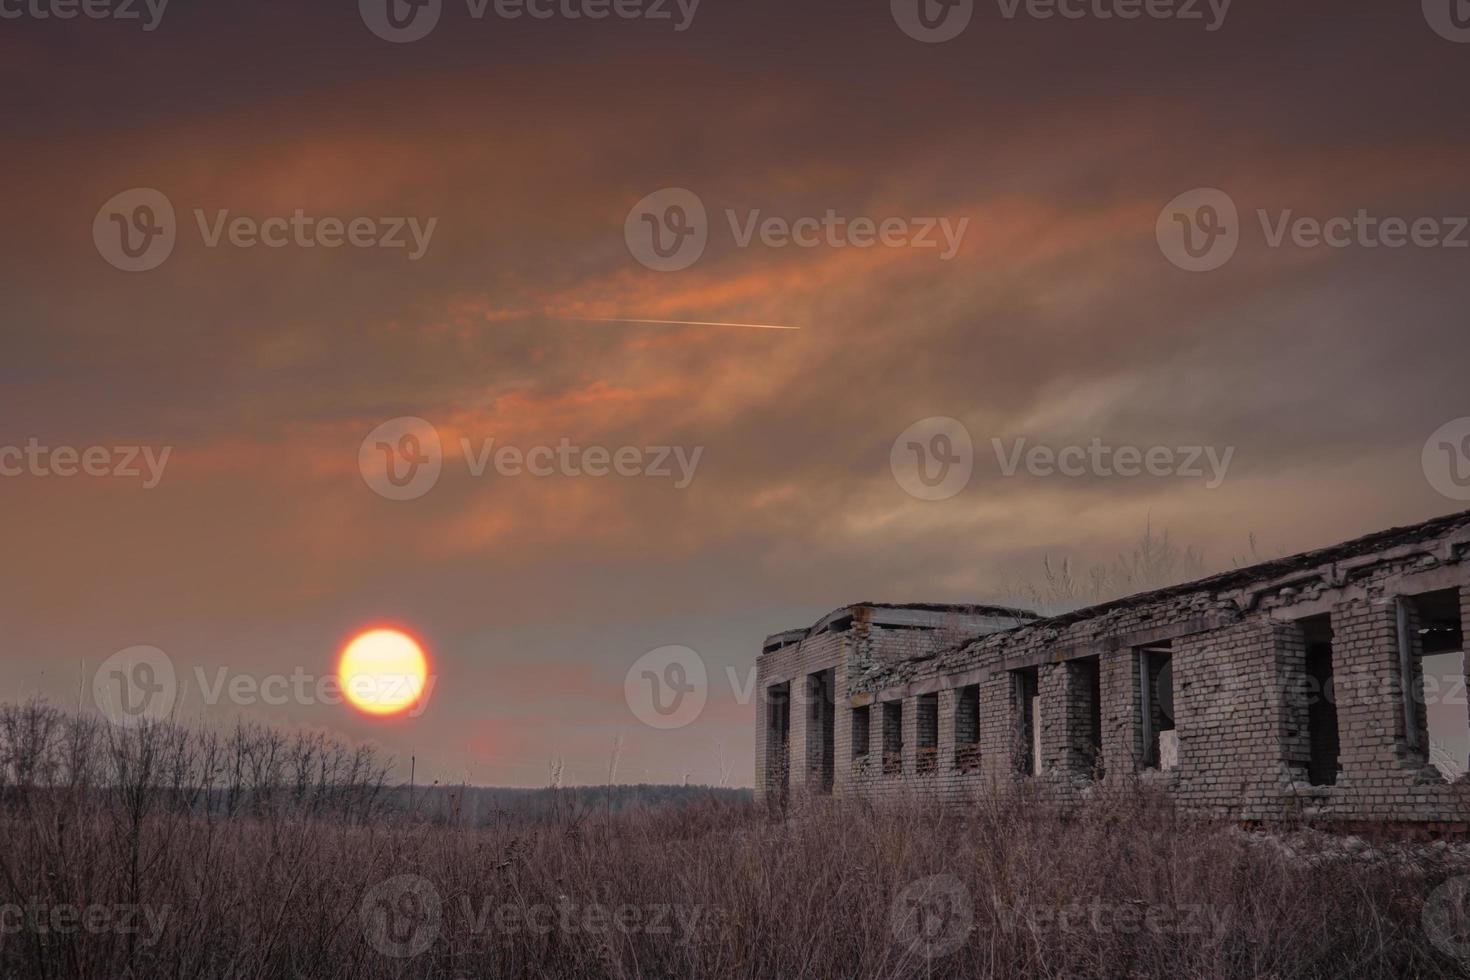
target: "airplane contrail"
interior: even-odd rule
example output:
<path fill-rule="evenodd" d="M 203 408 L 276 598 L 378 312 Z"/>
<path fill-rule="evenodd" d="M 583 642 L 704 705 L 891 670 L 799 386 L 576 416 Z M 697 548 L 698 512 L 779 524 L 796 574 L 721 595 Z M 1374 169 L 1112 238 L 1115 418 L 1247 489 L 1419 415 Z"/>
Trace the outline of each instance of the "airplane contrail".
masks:
<path fill-rule="evenodd" d="M 599 322 L 632 323 L 664 325 L 683 325 L 729 327 L 740 327 L 757 329 L 780 330 L 789 330 L 794 331 L 802 328 L 786 325 L 760 324 L 702 321 L 664 320 L 660 319 L 626 318 L 563 317 L 563 319 L 585 322 Z"/>

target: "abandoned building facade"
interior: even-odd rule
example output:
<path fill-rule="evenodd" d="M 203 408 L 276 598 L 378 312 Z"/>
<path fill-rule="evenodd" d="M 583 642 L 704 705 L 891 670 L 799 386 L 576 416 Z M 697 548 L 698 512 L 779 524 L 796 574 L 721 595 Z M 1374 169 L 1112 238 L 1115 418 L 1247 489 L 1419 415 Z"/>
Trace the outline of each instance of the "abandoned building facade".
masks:
<path fill-rule="evenodd" d="M 1470 613 L 1470 513 L 1464 513 L 1052 617 L 1002 607 L 859 604 L 839 609 L 810 628 L 770 636 L 757 662 L 756 794 L 781 800 L 800 793 L 882 796 L 911 795 L 959 802 L 1016 783 L 1062 807 L 1085 797 L 1098 779 L 1133 778 L 1153 782 L 1192 812 L 1249 822 L 1309 818 L 1331 823 L 1414 822 L 1465 830 L 1470 818 L 1465 732 L 1470 726 L 1461 625 Z M 1447 715 L 1458 730 L 1449 742 L 1432 736 Z"/>

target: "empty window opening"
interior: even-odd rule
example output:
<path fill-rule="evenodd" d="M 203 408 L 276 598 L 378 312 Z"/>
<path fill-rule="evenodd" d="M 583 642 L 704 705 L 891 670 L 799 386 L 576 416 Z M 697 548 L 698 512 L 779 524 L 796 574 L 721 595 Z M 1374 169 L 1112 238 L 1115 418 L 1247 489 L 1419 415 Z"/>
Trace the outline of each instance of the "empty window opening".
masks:
<path fill-rule="evenodd" d="M 835 738 L 835 670 L 830 668 L 807 676 L 808 705 L 807 720 L 807 762 L 810 786 L 820 792 L 831 794 L 834 780 Z"/>
<path fill-rule="evenodd" d="M 869 706 L 866 705 L 852 709 L 852 725 L 851 730 L 852 754 L 854 759 L 865 758 L 870 750 L 870 740 L 871 714 Z"/>
<path fill-rule="evenodd" d="M 1425 739 L 1424 756 L 1447 781 L 1454 781 L 1465 775 L 1470 759 L 1470 715 L 1467 711 L 1466 668 L 1458 589 L 1448 589 L 1413 597 L 1414 624 L 1417 642 L 1412 645 L 1419 658 L 1413 677 L 1417 723 Z"/>
<path fill-rule="evenodd" d="M 919 695 L 916 701 L 916 768 L 918 772 L 932 772 L 937 770 L 938 756 L 938 693 Z"/>
<path fill-rule="evenodd" d="M 1470 767 L 1470 718 L 1466 705 L 1467 669 L 1463 651 L 1424 656 L 1422 665 L 1430 762 L 1438 768 L 1447 781 L 1453 782 L 1465 776 Z"/>
<path fill-rule="evenodd" d="M 979 685 L 969 685 L 958 689 L 955 707 L 955 768 L 961 771 L 973 771 L 979 768 L 980 761 L 979 740 Z"/>
<path fill-rule="evenodd" d="M 1174 717 L 1172 657 L 1168 643 L 1139 649 L 1138 656 L 1141 703 L 1140 720 L 1145 767 L 1165 770 L 1174 768 L 1178 762 L 1178 743 Z"/>
<path fill-rule="evenodd" d="M 1096 656 L 1068 662 L 1065 667 L 1069 672 L 1068 747 L 1072 755 L 1070 768 L 1094 778 L 1102 778 L 1102 732 L 1100 662 Z"/>
<path fill-rule="evenodd" d="M 779 795 L 783 795 L 789 784 L 790 681 L 767 687 L 767 738 L 766 743 L 768 789 Z"/>
<path fill-rule="evenodd" d="M 883 704 L 883 744 L 882 769 L 884 774 L 898 774 L 902 772 L 902 750 L 903 746 L 902 725 L 902 701 L 891 701 Z"/>
<path fill-rule="evenodd" d="M 1329 614 L 1304 619 L 1300 623 L 1305 643 L 1305 664 L 1309 753 L 1308 758 L 1308 780 L 1311 785 L 1336 785 L 1340 767 L 1340 740 L 1334 684 L 1333 635 Z"/>
<path fill-rule="evenodd" d="M 1016 771 L 1024 776 L 1036 775 L 1040 770 L 1040 731 L 1037 722 L 1040 714 L 1038 669 L 1033 667 L 1012 671 L 1012 685 L 1013 709 L 1016 722 L 1014 733 L 1016 764 Z"/>

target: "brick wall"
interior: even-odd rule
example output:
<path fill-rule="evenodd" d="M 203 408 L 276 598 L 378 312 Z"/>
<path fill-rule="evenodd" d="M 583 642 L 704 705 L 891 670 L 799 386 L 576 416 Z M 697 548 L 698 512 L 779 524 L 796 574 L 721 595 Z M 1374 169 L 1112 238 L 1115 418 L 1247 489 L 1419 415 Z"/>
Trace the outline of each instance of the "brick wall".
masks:
<path fill-rule="evenodd" d="M 1132 650 L 1118 650 L 1100 655 L 1100 665 L 1103 706 L 1103 749 L 1104 765 L 1109 773 L 1119 776 L 1140 771 L 1144 760 L 1141 725 L 1141 697 L 1136 655 Z"/>
<path fill-rule="evenodd" d="M 1470 781 L 1448 784 L 1427 764 L 1423 706 L 1406 722 L 1396 597 L 1458 589 L 1462 621 L 1470 625 L 1469 513 L 1402 540 L 1383 535 L 1381 549 L 1343 546 L 1319 564 L 1292 560 L 1057 618 L 1026 622 L 956 643 L 953 629 L 892 628 L 857 614 L 840 632 L 812 636 L 761 657 L 760 682 L 835 667 L 835 792 L 877 798 L 912 794 L 961 801 L 1022 781 L 1064 806 L 1084 796 L 1100 769 L 1108 780 L 1145 779 L 1165 788 L 1190 810 L 1247 821 L 1308 817 L 1336 822 L 1406 820 L 1463 824 L 1470 820 Z M 1307 621 L 1318 633 L 1329 620 L 1341 775 L 1334 786 L 1309 784 L 1313 736 L 1326 745 L 1320 702 L 1329 692 L 1313 691 L 1306 675 Z M 1150 690 L 1156 692 L 1163 664 L 1170 668 L 1179 763 L 1167 772 L 1146 770 L 1139 650 L 1146 647 L 1168 649 L 1168 657 L 1151 656 Z M 1040 735 L 1040 772 L 1026 778 L 1017 763 L 1031 751 L 1016 679 L 1019 670 L 1034 673 L 1039 704 L 1032 720 Z M 900 773 L 881 771 L 884 703 L 902 704 L 903 742 Z M 850 740 L 852 711 L 870 705 L 872 751 L 854 760 Z M 792 757 L 808 758 L 808 733 L 793 710 Z M 957 758 L 956 731 L 970 728 L 973 717 L 979 745 Z M 1410 694 L 1421 684 L 1417 649 L 1410 649 Z M 972 684 L 979 693 L 978 710 L 963 705 L 960 691 Z M 1412 597 L 1406 605 L 1411 646 L 1417 639 Z M 1155 695 L 1151 717 L 1155 733 L 1165 722 Z M 920 702 L 938 707 L 932 730 Z M 936 746 L 920 771 L 920 744 Z"/>
<path fill-rule="evenodd" d="M 1258 617 L 1220 630 L 1176 641 L 1173 653 L 1176 723 L 1179 740 L 1179 766 L 1169 773 L 1176 796 L 1190 807 L 1216 815 L 1232 815 L 1249 821 L 1285 815 L 1270 813 L 1295 781 L 1300 738 L 1287 739 L 1288 696 L 1277 682 L 1282 654 L 1279 644 L 1286 643 L 1293 667 L 1298 647 L 1296 629 Z"/>
<path fill-rule="evenodd" d="M 972 637 L 1011 626 L 1022 620 L 1010 615 L 885 607 L 854 606 L 829 615 L 823 628 L 805 632 L 798 641 L 765 651 L 757 661 L 757 689 L 763 692 L 782 680 L 793 679 L 793 689 L 809 690 L 806 680 L 811 674 L 831 668 L 835 693 L 833 791 L 838 794 L 858 792 L 882 794 L 886 789 L 906 790 L 902 778 L 882 774 L 883 702 L 897 700 L 903 704 L 904 738 L 901 761 L 904 776 L 918 776 L 918 693 L 906 692 L 887 696 L 870 685 L 857 689 L 866 680 L 934 657 L 937 652 Z M 803 762 L 792 781 L 793 791 L 820 791 L 820 747 L 811 704 L 807 698 L 794 710 L 789 756 Z M 870 750 L 866 756 L 853 757 L 852 720 L 855 692 L 870 712 Z M 947 695 L 940 697 L 934 759 L 953 752 L 952 706 Z M 764 796 L 769 777 L 764 740 L 765 707 L 758 711 L 756 787 L 758 797 Z M 940 781 L 933 780 L 933 793 L 945 790 Z M 935 765 L 935 777 L 944 767 Z M 898 624 L 885 618 L 904 620 Z"/>
<path fill-rule="evenodd" d="M 813 761 L 821 758 L 815 737 L 810 740 L 812 703 L 809 676 L 842 663 L 849 639 L 845 634 L 828 633 L 765 655 L 757 661 L 756 785 L 758 796 L 763 796 L 768 788 L 771 762 L 766 744 L 772 707 L 770 691 L 788 682 L 790 686 L 790 732 L 785 760 L 792 790 L 806 789 L 821 778 L 819 767 L 814 770 Z M 850 734 L 846 729 L 848 711 L 836 708 L 847 701 L 844 671 L 833 670 L 834 722 L 834 784 L 841 776 L 844 744 L 850 753 Z"/>

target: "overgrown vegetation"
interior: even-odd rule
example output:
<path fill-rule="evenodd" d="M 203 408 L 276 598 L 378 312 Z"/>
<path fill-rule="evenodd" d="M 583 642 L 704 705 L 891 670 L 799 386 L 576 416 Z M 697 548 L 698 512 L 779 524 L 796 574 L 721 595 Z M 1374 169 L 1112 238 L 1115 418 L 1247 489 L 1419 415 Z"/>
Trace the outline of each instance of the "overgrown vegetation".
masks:
<path fill-rule="evenodd" d="M 535 821 L 491 819 L 484 827 L 431 818 L 391 802 L 381 762 L 368 752 L 246 728 L 227 738 L 157 724 L 121 732 L 32 703 L 0 710 L 0 975 L 7 977 L 333 978 L 568 977 L 813 978 L 996 977 L 1452 977 L 1462 971 L 1426 938 L 1420 913 L 1435 885 L 1465 871 L 1447 850 L 1426 849 L 1393 861 L 1306 860 L 1227 825 L 1186 822 L 1163 801 L 1127 787 L 1106 789 L 1083 813 L 1066 820 L 1009 793 L 963 809 L 821 801 L 778 812 L 713 796 L 681 807 L 605 808 L 553 792 L 551 810 Z"/>
<path fill-rule="evenodd" d="M 1046 615 L 1054 615 L 1132 595 L 1200 579 L 1218 570 L 1209 566 L 1202 551 L 1194 547 L 1178 545 L 1167 529 L 1156 532 L 1150 520 L 1135 545 L 1107 562 L 1076 568 L 1071 557 L 1042 556 L 1040 578 L 1002 579 L 999 591 L 1005 602 Z M 1234 558 L 1230 565 L 1242 567 L 1268 560 L 1260 551 L 1255 535 L 1250 535 L 1247 555 Z"/>

